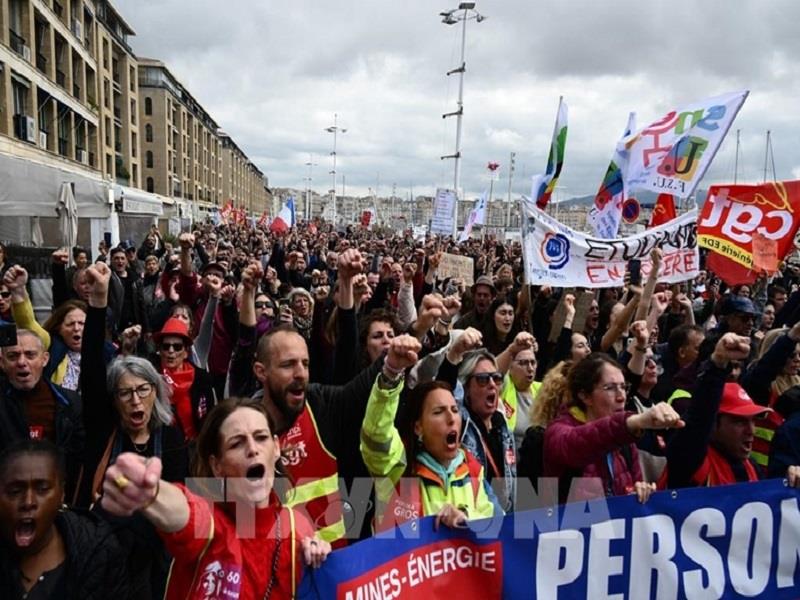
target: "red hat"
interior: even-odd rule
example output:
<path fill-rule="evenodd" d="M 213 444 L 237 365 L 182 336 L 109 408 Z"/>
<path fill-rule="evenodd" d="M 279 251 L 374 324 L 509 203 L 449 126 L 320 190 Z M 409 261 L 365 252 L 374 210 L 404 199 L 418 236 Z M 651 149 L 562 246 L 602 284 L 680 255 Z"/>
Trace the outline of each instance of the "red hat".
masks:
<path fill-rule="evenodd" d="M 770 408 L 755 404 L 745 390 L 738 383 L 726 383 L 724 387 L 722 398 L 718 412 L 724 414 L 747 417 L 753 417 L 774 411 Z"/>
<path fill-rule="evenodd" d="M 170 317 L 165 323 L 161 331 L 154 334 L 153 336 L 156 342 L 160 343 L 162 338 L 168 336 L 175 336 L 182 337 L 186 342 L 190 346 L 193 340 L 189 334 L 187 323 L 176 317 Z"/>

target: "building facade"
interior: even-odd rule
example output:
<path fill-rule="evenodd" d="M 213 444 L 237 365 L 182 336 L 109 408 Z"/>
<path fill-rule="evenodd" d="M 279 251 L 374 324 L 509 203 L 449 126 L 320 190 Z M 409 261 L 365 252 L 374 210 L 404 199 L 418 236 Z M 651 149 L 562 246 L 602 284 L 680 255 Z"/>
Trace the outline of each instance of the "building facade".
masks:
<path fill-rule="evenodd" d="M 224 133 L 200 104 L 161 61 L 141 58 L 139 62 L 140 123 L 143 134 L 143 188 L 148 191 L 170 197 L 203 202 L 219 207 L 230 200 L 237 207 L 243 207 L 255 215 L 268 209 L 268 192 L 264 175 L 228 135 Z"/>
<path fill-rule="evenodd" d="M 166 196 L 207 202 L 219 206 L 222 201 L 223 166 L 217 124 L 183 86 L 176 79 L 161 61 L 141 58 L 139 67 L 140 113 L 143 135 L 143 186 L 145 190 Z"/>

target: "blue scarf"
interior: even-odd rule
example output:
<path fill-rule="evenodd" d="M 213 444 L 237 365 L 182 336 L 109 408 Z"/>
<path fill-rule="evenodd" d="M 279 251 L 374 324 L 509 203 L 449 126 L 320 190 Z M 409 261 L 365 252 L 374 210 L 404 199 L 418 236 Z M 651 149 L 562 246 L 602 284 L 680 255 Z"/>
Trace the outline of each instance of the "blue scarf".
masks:
<path fill-rule="evenodd" d="M 445 489 L 449 488 L 450 478 L 458 467 L 464 462 L 465 458 L 464 452 L 460 450 L 455 458 L 450 462 L 449 466 L 445 467 L 434 458 L 426 451 L 423 450 L 416 455 L 416 460 L 421 463 L 435 473 L 442 479 Z"/>

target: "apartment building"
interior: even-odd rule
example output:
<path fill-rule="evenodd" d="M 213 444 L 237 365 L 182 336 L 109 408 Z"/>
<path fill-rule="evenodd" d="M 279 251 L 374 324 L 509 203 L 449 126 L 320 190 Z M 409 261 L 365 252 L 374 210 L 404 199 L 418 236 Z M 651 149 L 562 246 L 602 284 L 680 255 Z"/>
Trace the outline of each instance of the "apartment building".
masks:
<path fill-rule="evenodd" d="M 121 184 L 141 188 L 140 148 L 138 104 L 138 93 L 137 60 L 128 42 L 128 37 L 136 34 L 108 0 L 95 0 L 97 20 L 97 82 L 98 86 L 97 103 L 100 118 L 102 170 L 105 175 Z M 71 0 L 78 3 L 83 0 Z"/>
<path fill-rule="evenodd" d="M 97 28 L 94 5 L 80 0 L 0 0 L 0 142 L 6 150 L 15 147 L 15 155 L 42 160 L 54 159 L 73 162 L 98 171 L 102 169 L 99 150 L 100 118 L 97 107 L 97 62 L 95 57 Z"/>
<path fill-rule="evenodd" d="M 139 62 L 140 119 L 144 134 L 142 150 L 144 156 L 143 181 L 145 190 L 166 196 L 207 202 L 214 205 L 222 204 L 223 163 L 217 124 L 187 90 L 183 87 L 161 61 L 141 58 Z"/>
<path fill-rule="evenodd" d="M 101 0 L 0 0 L 0 139 L 5 149 L 18 156 L 44 161 L 69 161 L 107 177 L 138 186 L 138 130 L 136 124 L 137 87 L 135 76 L 131 85 L 130 76 L 136 73 L 135 59 L 125 39 L 134 33 L 108 2 Z"/>
<path fill-rule="evenodd" d="M 140 121 L 143 133 L 143 186 L 145 190 L 166 196 L 203 202 L 220 207 L 230 199 L 236 207 L 244 207 L 255 215 L 268 208 L 269 197 L 263 173 L 252 163 L 231 137 L 220 130 L 218 125 L 198 102 L 161 61 L 141 58 L 139 64 Z"/>
<path fill-rule="evenodd" d="M 222 150 L 223 177 L 222 192 L 225 200 L 232 200 L 235 207 L 243 207 L 252 213 L 257 214 L 270 209 L 270 197 L 265 176 L 248 158 L 245 154 L 228 135 L 223 132 L 218 132 Z"/>

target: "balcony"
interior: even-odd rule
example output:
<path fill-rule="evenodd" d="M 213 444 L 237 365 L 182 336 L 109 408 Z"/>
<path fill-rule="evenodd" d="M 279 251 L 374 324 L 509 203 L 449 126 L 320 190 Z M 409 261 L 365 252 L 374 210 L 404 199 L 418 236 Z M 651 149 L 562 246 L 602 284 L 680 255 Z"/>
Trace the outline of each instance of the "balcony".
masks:
<path fill-rule="evenodd" d="M 46 56 L 40 53 L 37 53 L 36 60 L 36 66 L 38 70 L 44 74 L 48 73 L 47 72 L 47 60 Z"/>
<path fill-rule="evenodd" d="M 10 46 L 13 51 L 24 58 L 25 58 L 24 54 L 26 48 L 25 39 L 13 30 L 9 29 Z"/>
<path fill-rule="evenodd" d="M 57 69 L 56 74 L 56 83 L 61 87 L 66 89 L 66 74 L 62 71 Z"/>

